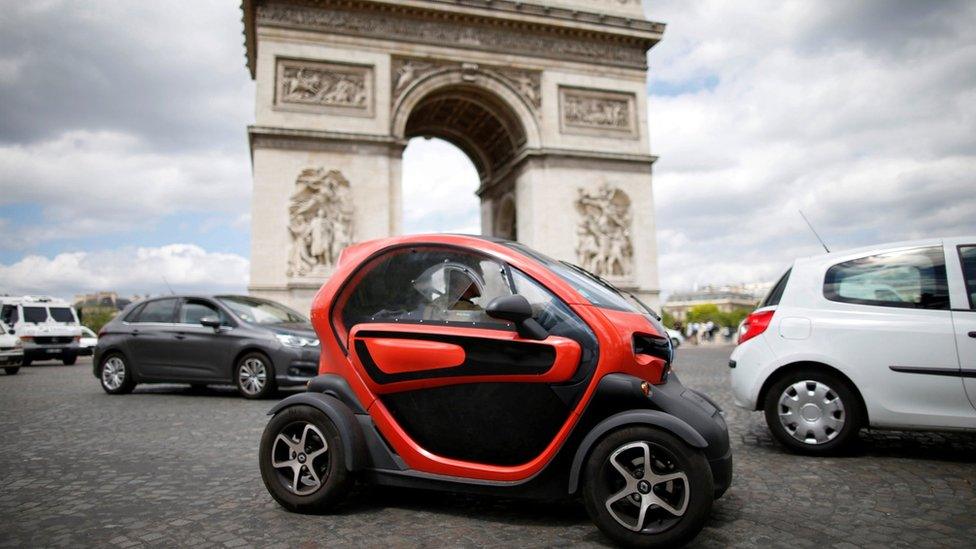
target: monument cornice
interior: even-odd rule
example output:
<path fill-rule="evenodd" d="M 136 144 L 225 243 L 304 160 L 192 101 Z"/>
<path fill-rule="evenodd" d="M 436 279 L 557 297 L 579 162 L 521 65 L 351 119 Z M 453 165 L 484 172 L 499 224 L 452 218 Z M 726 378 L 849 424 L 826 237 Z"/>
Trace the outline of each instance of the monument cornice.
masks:
<path fill-rule="evenodd" d="M 288 150 L 332 150 L 338 148 L 369 146 L 375 147 L 379 150 L 400 152 L 407 146 L 407 141 L 386 135 L 366 134 L 315 130 L 293 129 L 259 126 L 248 126 L 249 143 L 252 157 L 254 149 L 265 148 Z"/>
<path fill-rule="evenodd" d="M 637 154 L 555 148 L 523 148 L 517 155 L 502 166 L 487 180 L 482 180 L 480 185 L 476 192 L 480 196 L 491 191 L 495 187 L 503 182 L 516 170 L 526 162 L 536 160 L 560 159 L 605 162 L 630 165 L 639 169 L 645 169 L 649 171 L 654 163 L 658 160 L 658 156 L 649 154 Z"/>
<path fill-rule="evenodd" d="M 262 26 L 307 30 L 366 37 L 501 52 L 646 70 L 646 51 L 659 41 L 664 30 L 664 24 L 644 20 L 508 0 L 309 0 L 242 0 L 247 68 L 255 76 L 257 48 L 256 28 Z"/>

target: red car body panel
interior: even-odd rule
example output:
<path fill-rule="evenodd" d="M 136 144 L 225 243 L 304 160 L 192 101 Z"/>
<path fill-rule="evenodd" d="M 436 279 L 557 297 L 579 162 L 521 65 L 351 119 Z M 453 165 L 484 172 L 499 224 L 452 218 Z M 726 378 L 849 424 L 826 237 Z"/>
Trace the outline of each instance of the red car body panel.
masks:
<path fill-rule="evenodd" d="M 664 360 L 644 355 L 635 355 L 632 338 L 635 333 L 664 337 L 643 314 L 604 309 L 593 306 L 570 285 L 537 261 L 501 244 L 476 237 L 453 235 L 416 235 L 363 242 L 344 251 L 334 273 L 317 294 L 312 305 L 311 318 L 322 345 L 319 374 L 340 374 L 347 381 L 361 403 L 374 419 L 376 427 L 410 469 L 430 474 L 496 481 L 521 481 L 539 473 L 563 445 L 596 389 L 598 380 L 611 373 L 626 373 L 653 383 L 661 382 L 666 365 Z M 355 283 L 369 270 L 365 267 L 379 252 L 425 246 L 450 246 L 476 251 L 517 268 L 560 298 L 589 326 L 599 342 L 599 361 L 585 391 L 556 435 L 539 455 L 527 462 L 511 466 L 494 465 L 453 459 L 433 454 L 419 445 L 404 431 L 378 397 L 384 394 L 449 385 L 487 381 L 506 381 L 552 383 L 566 380 L 572 376 L 580 360 L 579 343 L 553 335 L 536 344 L 553 346 L 556 357 L 551 367 L 542 375 L 511 375 L 437 377 L 377 384 L 366 372 L 356 353 L 349 351 L 357 338 L 364 339 L 381 370 L 389 373 L 451 368 L 464 360 L 464 350 L 448 345 L 429 345 L 427 341 L 418 341 L 398 350 L 384 342 L 384 337 L 360 337 L 363 331 L 424 333 L 524 341 L 513 331 L 435 325 L 370 323 L 355 325 L 348 334 L 340 319 L 341 311 Z"/>

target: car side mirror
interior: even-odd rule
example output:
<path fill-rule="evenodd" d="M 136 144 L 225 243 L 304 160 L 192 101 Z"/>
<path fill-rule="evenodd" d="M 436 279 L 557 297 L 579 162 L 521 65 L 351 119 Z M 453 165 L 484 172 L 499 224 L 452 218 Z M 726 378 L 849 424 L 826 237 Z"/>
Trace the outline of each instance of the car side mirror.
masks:
<path fill-rule="evenodd" d="M 533 312 L 528 300 L 523 295 L 499 296 L 492 300 L 486 308 L 486 312 L 489 317 L 509 321 L 515 324 L 520 337 L 537 340 L 545 340 L 549 333 L 536 321 L 532 318 Z"/>
<path fill-rule="evenodd" d="M 200 324 L 206 327 L 209 327 L 215 330 L 219 329 L 221 325 L 221 322 L 219 318 L 215 316 L 207 316 L 200 318 Z"/>

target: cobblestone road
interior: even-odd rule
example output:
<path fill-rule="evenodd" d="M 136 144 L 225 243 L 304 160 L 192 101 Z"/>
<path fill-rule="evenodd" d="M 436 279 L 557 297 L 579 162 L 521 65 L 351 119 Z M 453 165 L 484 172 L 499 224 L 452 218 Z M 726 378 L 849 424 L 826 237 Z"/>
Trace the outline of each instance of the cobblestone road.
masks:
<path fill-rule="evenodd" d="M 600 546 L 609 543 L 590 523 L 580 503 L 568 502 L 548 504 L 407 490 L 366 488 L 359 491 L 339 515 L 301 516 L 285 512 L 274 503 L 261 483 L 256 462 L 257 445 L 272 401 L 254 402 L 238 398 L 232 390 L 216 388 L 195 393 L 185 386 L 141 386 L 130 396 L 114 397 L 104 394 L 90 373 L 90 362 L 80 361 L 78 366 L 37 365 L 0 379 L 0 543 L 1 547 L 184 545 L 227 547 L 309 546 L 482 547 Z M 736 462 L 733 487 L 715 506 L 711 521 L 694 545 L 702 547 L 798 547 L 833 546 L 974 547 L 976 541 L 976 436 L 905 433 L 865 433 L 858 453 L 844 458 L 809 458 L 786 454 L 768 436 L 761 414 L 733 409 L 727 388 L 729 348 L 679 349 L 676 369 L 686 384 L 707 392 L 727 409 Z"/>

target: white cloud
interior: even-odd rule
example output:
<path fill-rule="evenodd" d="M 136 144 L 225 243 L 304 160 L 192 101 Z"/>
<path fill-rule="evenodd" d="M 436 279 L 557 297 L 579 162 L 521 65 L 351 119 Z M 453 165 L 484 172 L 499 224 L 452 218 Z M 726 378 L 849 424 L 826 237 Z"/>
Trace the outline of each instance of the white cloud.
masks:
<path fill-rule="evenodd" d="M 48 294 L 65 297 L 77 294 L 111 289 L 124 296 L 135 294 L 168 294 L 167 282 L 176 292 L 245 292 L 248 274 L 248 260 L 236 254 L 213 253 L 191 244 L 172 244 L 159 247 L 124 248 L 109 251 L 61 253 L 52 258 L 30 255 L 10 265 L 0 264 L 0 292 L 14 295 L 27 294 Z"/>
<path fill-rule="evenodd" d="M 134 227 L 141 228 L 165 215 L 181 212 L 198 213 L 214 212 L 240 215 L 248 209 L 251 186 L 251 178 L 247 159 L 235 154 L 212 150 L 195 152 L 169 153 L 154 151 L 135 136 L 114 132 L 70 131 L 54 139 L 26 145 L 0 145 L 0 205 L 28 203 L 40 205 L 48 222 L 27 225 L 12 238 L 23 248 L 70 235 L 76 237 L 127 231 Z M 3 247 L 9 247 L 13 242 L 9 239 Z"/>
<path fill-rule="evenodd" d="M 663 40 L 649 55 L 652 94 L 658 81 L 685 93 L 650 96 L 649 119 L 653 152 L 661 157 L 655 166 L 654 185 L 658 218 L 662 288 L 672 291 L 703 283 L 772 280 L 796 257 L 820 253 L 819 245 L 797 212 L 801 207 L 828 242 L 836 249 L 872 243 L 951 234 L 976 233 L 976 142 L 976 11 L 972 4 L 928 3 L 855 4 L 792 1 L 751 3 L 662 1 L 648 4 L 649 18 L 669 23 Z M 715 83 L 712 87 L 695 86 L 708 77 Z"/>

